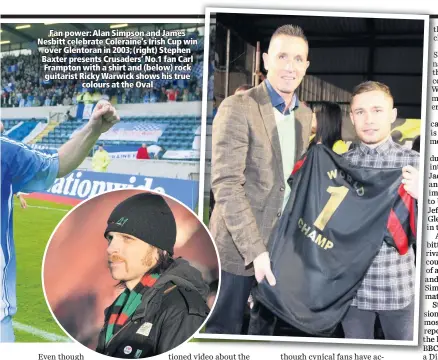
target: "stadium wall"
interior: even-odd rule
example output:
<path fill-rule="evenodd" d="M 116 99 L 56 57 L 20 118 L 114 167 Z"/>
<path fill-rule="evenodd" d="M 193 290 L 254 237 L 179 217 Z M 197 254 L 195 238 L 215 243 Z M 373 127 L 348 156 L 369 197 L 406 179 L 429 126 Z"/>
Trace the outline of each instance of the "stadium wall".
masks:
<path fill-rule="evenodd" d="M 65 112 L 73 107 L 69 106 L 51 106 L 49 107 L 33 107 L 11 108 L 1 108 L 1 119 L 21 119 L 42 118 L 47 118 L 51 113 L 56 112 Z"/>
<path fill-rule="evenodd" d="M 189 102 L 158 103 L 136 104 L 123 104 L 115 106 L 121 116 L 157 115 L 173 114 L 178 115 L 194 115 L 201 116 L 201 101 L 193 101 Z"/>
<path fill-rule="evenodd" d="M 111 173 L 139 175 L 159 177 L 189 180 L 197 180 L 199 177 L 199 161 L 175 161 L 161 160 L 113 159 L 108 166 L 108 172 Z M 92 158 L 87 158 L 80 166 L 78 169 L 92 171 Z"/>
<path fill-rule="evenodd" d="M 113 173 L 150 176 L 177 179 L 199 181 L 200 179 L 200 171 L 199 162 L 193 161 L 178 161 L 156 160 L 139 160 L 113 159 L 108 167 L 108 172 Z M 210 175 L 211 171 L 211 156 L 206 158 L 205 173 L 204 195 L 209 196 L 211 186 L 210 183 L 211 179 Z M 78 168 L 80 170 L 92 171 L 91 158 L 87 158 Z"/>
<path fill-rule="evenodd" d="M 192 102 L 157 103 L 137 104 L 117 104 L 115 105 L 121 117 L 131 116 L 152 115 L 164 115 L 168 114 L 181 115 L 201 115 L 201 101 L 194 101 Z M 2 108 L 2 112 L 1 117 L 5 119 L 10 119 L 37 118 L 48 117 L 52 114 L 57 113 L 66 113 L 69 109 L 72 116 L 76 115 L 77 106 L 60 106 L 46 107 L 41 107 L 6 108 Z"/>

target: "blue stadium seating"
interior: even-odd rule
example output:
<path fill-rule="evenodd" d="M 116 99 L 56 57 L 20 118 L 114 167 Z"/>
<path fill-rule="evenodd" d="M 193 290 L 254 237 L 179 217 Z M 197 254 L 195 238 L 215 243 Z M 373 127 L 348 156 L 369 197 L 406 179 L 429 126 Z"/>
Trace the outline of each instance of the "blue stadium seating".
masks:
<path fill-rule="evenodd" d="M 122 117 L 119 126 L 129 128 L 138 127 L 142 128 L 147 124 L 161 124 L 166 126 L 162 134 L 156 144 L 162 147 L 166 150 L 192 150 L 192 145 L 195 138 L 195 132 L 201 124 L 201 117 L 192 115 L 163 115 L 161 116 L 132 116 Z M 84 125 L 86 121 L 80 120 L 70 120 L 62 123 L 44 137 L 36 146 L 47 146 L 53 148 L 57 148 L 69 140 L 74 131 L 78 129 Z M 20 126 L 17 132 L 12 134 L 16 140 L 20 140 L 24 139 L 40 121 L 47 121 L 47 119 L 41 118 L 35 119 L 2 119 L 6 131 L 23 121 L 24 124 Z M 146 141 L 111 140 L 102 141 L 106 146 L 113 145 L 124 145 L 139 147 L 145 141 L 149 147 L 156 142 Z"/>
<path fill-rule="evenodd" d="M 34 118 L 30 119 L 2 119 L 4 126 L 6 132 L 23 121 L 23 124 L 17 128 L 8 133 L 8 137 L 14 140 L 21 141 L 36 127 L 39 122 L 43 122 L 48 121 L 44 118 Z"/>

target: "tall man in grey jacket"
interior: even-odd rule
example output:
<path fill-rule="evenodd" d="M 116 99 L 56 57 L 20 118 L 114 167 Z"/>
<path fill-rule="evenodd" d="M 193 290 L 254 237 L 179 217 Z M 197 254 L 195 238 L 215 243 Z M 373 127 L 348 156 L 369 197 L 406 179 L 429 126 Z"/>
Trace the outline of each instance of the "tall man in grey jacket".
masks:
<path fill-rule="evenodd" d="M 207 324 L 206 333 L 240 334 L 242 326 L 244 310 L 255 278 L 259 283 L 265 276 L 270 285 L 275 286 L 275 279 L 271 269 L 269 255 L 266 249 L 268 239 L 288 200 L 290 191 L 287 181 L 295 162 L 307 149 L 311 128 L 312 111 L 299 101 L 295 92 L 302 80 L 309 65 L 308 56 L 308 42 L 301 28 L 291 25 L 284 25 L 275 31 L 270 41 L 268 52 L 263 54 L 264 66 L 268 72 L 266 80 L 258 86 L 243 93 L 231 96 L 223 101 L 213 123 L 212 140 L 212 188 L 216 202 L 210 221 L 210 228 L 218 248 L 222 267 L 220 292 L 213 312 Z"/>

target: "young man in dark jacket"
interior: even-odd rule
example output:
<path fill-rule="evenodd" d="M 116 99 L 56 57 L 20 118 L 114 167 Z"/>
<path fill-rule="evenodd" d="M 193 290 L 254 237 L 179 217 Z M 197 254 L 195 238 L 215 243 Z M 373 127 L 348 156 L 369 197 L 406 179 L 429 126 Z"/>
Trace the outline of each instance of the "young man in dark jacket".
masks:
<path fill-rule="evenodd" d="M 143 358 L 158 355 L 170 350 L 185 342 L 198 331 L 207 317 L 209 309 L 206 303 L 208 287 L 202 278 L 201 273 L 182 258 L 172 259 L 173 251 L 176 238 L 176 222 L 171 210 L 162 196 L 149 193 L 143 193 L 131 197 L 123 201 L 114 209 L 109 218 L 105 236 L 108 241 L 108 262 L 111 275 L 125 289 L 109 308 L 105 309 L 105 322 L 100 334 L 96 351 L 106 355 L 121 358 Z"/>

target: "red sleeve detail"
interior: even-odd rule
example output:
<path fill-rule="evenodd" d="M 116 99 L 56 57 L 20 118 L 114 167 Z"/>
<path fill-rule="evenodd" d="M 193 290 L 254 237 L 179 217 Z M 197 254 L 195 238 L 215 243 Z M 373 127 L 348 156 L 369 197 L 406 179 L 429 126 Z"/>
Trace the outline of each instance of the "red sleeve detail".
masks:
<path fill-rule="evenodd" d="M 304 163 L 306 159 L 306 157 L 303 158 L 296 162 L 296 163 L 292 172 L 292 176 L 293 175 L 300 170 L 300 169 Z"/>
<path fill-rule="evenodd" d="M 408 250 L 408 239 L 406 233 L 403 228 L 403 227 L 394 211 L 391 209 L 388 221 L 388 229 L 392 237 L 400 255 L 405 255 Z"/>
<path fill-rule="evenodd" d="M 405 189 L 403 184 L 401 184 L 399 188 L 398 193 L 409 212 L 409 221 L 411 230 L 413 235 L 416 237 L 415 214 L 416 213 L 415 208 L 415 202 L 411 195 L 408 194 Z"/>

